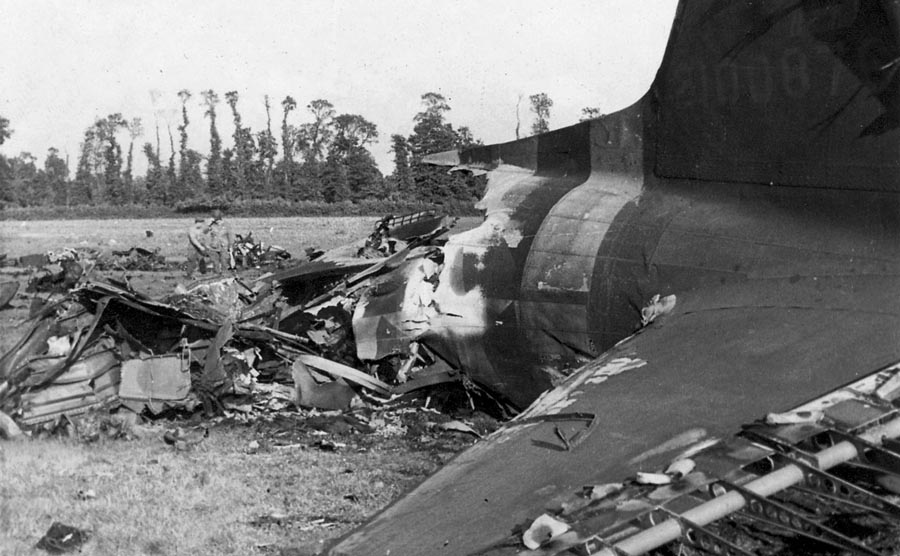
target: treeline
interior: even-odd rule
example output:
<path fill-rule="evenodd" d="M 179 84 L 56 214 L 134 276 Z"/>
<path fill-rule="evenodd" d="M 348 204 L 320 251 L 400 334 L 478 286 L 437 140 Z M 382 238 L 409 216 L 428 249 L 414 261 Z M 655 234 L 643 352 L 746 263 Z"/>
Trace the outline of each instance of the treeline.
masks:
<path fill-rule="evenodd" d="M 58 149 L 50 148 L 41 166 L 30 152 L 9 158 L 0 155 L 0 205 L 7 207 L 61 207 L 117 205 L 152 205 L 178 210 L 199 210 L 274 202 L 317 206 L 321 204 L 376 204 L 387 202 L 464 205 L 480 198 L 484 179 L 421 163 L 426 154 L 480 144 L 467 127 L 455 127 L 446 120 L 450 107 L 443 95 L 431 92 L 421 96 L 422 110 L 413 116 L 414 130 L 408 137 L 396 133 L 390 137 L 395 166 L 393 174 L 383 177 L 369 149 L 380 137 L 376 125 L 359 114 L 339 113 L 331 102 L 318 98 L 305 106 L 306 123 L 291 123 L 299 109 L 293 97 L 287 95 L 276 108 L 267 95 L 264 100 L 267 120 L 265 129 L 255 131 L 243 124 L 237 91 L 226 92 L 223 100 L 213 89 L 200 92 L 198 97 L 186 89 L 179 92 L 181 122 L 174 131 L 155 122 L 148 142 L 143 122 L 116 113 L 97 120 L 85 130 L 73 176 L 69 172 L 69 161 L 61 158 Z M 205 155 L 189 147 L 189 137 L 199 125 L 209 125 L 209 150 Z M 9 120 L 0 117 L 0 146 L 12 132 Z M 144 176 L 134 176 L 136 156 L 146 157 L 147 170 Z M 224 148 L 220 128 L 230 131 L 232 148 Z M 195 123 L 190 116 L 200 104 L 204 119 Z M 230 118 L 230 125 L 219 124 L 224 117 Z"/>

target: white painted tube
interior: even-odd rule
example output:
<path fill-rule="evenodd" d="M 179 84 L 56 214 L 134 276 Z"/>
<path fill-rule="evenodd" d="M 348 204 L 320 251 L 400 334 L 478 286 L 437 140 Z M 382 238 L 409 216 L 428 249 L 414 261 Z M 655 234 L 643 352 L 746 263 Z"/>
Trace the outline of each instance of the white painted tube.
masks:
<path fill-rule="evenodd" d="M 678 520 L 670 519 L 627 538 L 615 544 L 615 548 L 631 556 L 643 554 L 681 537 L 682 530 Z M 685 519 L 702 526 L 709 524 L 743 508 L 748 503 L 741 494 L 735 491 L 729 492 L 704 503 L 681 514 Z M 795 465 L 788 465 L 743 485 L 746 490 L 765 497 L 802 482 L 804 476 L 802 470 Z M 858 455 L 856 448 L 851 442 L 843 441 L 816 453 L 819 469 L 826 470 L 852 459 Z M 860 435 L 861 439 L 879 445 L 883 438 L 900 438 L 900 417 L 876 427 Z M 613 550 L 605 548 L 595 554 L 605 556 L 617 556 Z"/>

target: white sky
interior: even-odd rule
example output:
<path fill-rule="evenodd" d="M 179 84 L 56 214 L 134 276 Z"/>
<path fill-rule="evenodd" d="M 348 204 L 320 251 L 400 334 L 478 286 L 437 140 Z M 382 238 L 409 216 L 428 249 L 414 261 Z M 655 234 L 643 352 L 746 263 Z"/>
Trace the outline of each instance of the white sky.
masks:
<path fill-rule="evenodd" d="M 8 157 L 28 150 L 41 161 L 51 145 L 70 155 L 70 169 L 74 171 L 84 130 L 97 118 L 114 112 L 144 120 L 145 134 L 135 149 L 136 168 L 142 174 L 147 164 L 138 146 L 153 139 L 154 115 L 162 125 L 164 159 L 168 156 L 165 122 L 170 120 L 177 147 L 180 106 L 176 91 L 188 88 L 195 96 L 189 101 L 190 147 L 208 153 L 208 122 L 204 117 L 199 91 L 212 88 L 220 95 L 218 127 L 226 148 L 230 146 L 233 127 L 224 92 L 237 89 L 244 123 L 257 132 L 265 127 L 263 96 L 269 93 L 273 106 L 273 132 L 280 139 L 281 100 L 289 94 L 299 102 L 290 123 L 310 121 L 304 106 L 317 97 L 330 100 L 338 113 L 358 113 L 378 125 L 381 140 L 371 149 L 385 175 L 393 171 L 389 135 L 411 133 L 421 94 L 432 90 L 446 96 L 452 109 L 447 118 L 455 126 L 466 125 L 486 143 L 514 140 L 517 98 L 524 95 L 520 110 L 525 132 L 531 124 L 527 95 L 545 91 L 552 98 L 551 129 L 577 123 L 582 107 L 595 106 L 608 113 L 637 101 L 652 81 L 668 38 L 676 0 L 440 0 L 280 0 L 253 2 L 232 0 L 132 1 L 108 0 L 0 0 L 0 114 L 12 121 L 13 136 L 1 148 Z M 154 107 L 150 91 L 162 93 Z"/>

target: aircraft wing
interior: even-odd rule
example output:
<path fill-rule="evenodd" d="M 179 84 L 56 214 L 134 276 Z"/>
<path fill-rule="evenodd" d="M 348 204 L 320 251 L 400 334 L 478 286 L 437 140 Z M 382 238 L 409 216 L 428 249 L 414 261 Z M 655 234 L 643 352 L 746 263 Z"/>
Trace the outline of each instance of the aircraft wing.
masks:
<path fill-rule="evenodd" d="M 657 472 L 666 468 L 677 454 L 698 443 L 714 438 L 727 439 L 767 413 L 781 413 L 900 361 L 900 276 L 824 276 L 816 278 L 763 280 L 699 292 L 678 300 L 675 309 L 575 373 L 563 384 L 543 395 L 530 409 L 483 442 L 457 457 L 422 485 L 375 517 L 366 527 L 348 536 L 334 548 L 332 554 L 511 554 L 522 548 L 520 534 L 542 513 L 559 509 L 562 502 L 579 496 L 585 486 L 626 481 L 639 472 Z"/>

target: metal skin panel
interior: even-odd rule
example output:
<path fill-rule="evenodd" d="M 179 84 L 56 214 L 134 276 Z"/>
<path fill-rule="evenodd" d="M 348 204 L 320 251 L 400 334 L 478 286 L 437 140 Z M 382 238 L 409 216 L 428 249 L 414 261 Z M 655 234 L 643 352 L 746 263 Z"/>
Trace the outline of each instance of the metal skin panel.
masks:
<path fill-rule="evenodd" d="M 571 365 L 584 356 L 599 354 L 587 316 L 587 300 L 598 276 L 594 273 L 601 244 L 606 238 L 616 216 L 626 204 L 634 202 L 642 192 L 642 167 L 641 112 L 638 107 L 632 107 L 603 120 L 602 125 L 591 125 L 589 138 L 592 156 L 592 171 L 587 181 L 572 190 L 553 206 L 538 230 L 524 266 L 518 305 L 521 317 L 521 334 L 532 351 L 537 351 L 541 360 L 552 360 L 563 366 Z M 574 310 L 572 305 L 581 305 L 585 310 Z M 559 327 L 552 323 L 567 323 Z"/>
<path fill-rule="evenodd" d="M 465 453 L 331 548 L 330 555 L 518 553 L 514 532 L 583 485 L 624 481 L 640 470 L 656 470 L 691 439 L 733 434 L 742 424 L 794 406 L 900 359 L 900 61 L 900 8 L 894 0 L 742 2 L 699 0 L 681 3 L 663 64 L 650 90 L 632 109 L 527 140 L 461 152 L 460 164 L 490 171 L 486 224 L 456 246 L 473 254 L 468 261 L 446 267 L 440 282 L 459 286 L 468 267 L 467 288 L 477 293 L 480 328 L 467 335 L 447 327 L 466 372 L 519 400 L 538 397 L 546 357 L 560 359 L 560 345 L 536 339 L 561 327 L 574 346 L 609 350 L 536 400 L 519 420 L 554 414 L 594 414 L 597 424 L 576 448 L 566 451 L 554 427 L 568 435 L 584 430 L 584 422 L 513 422 Z M 582 206 L 582 191 L 599 191 L 607 178 L 635 164 L 639 194 L 624 201 L 598 194 L 590 208 Z M 622 342 L 639 328 L 640 310 L 654 294 L 677 296 L 675 310 Z M 595 139 L 618 129 L 641 144 L 617 159 Z M 512 277 L 520 290 L 493 297 L 481 283 L 509 284 Z M 503 262 L 500 281 L 483 261 L 485 251 Z M 519 181 L 529 187 L 527 196 L 506 196 L 491 185 L 514 191 Z M 549 276 L 560 263 L 581 276 Z M 595 261 L 586 292 L 582 278 L 587 260 Z M 510 221 L 521 234 L 505 242 Z M 540 282 L 558 285 L 558 291 L 541 291 Z M 586 311 L 570 311 L 572 303 L 586 303 Z"/>

